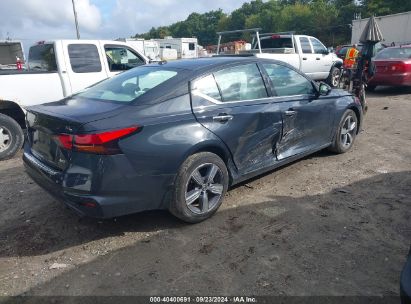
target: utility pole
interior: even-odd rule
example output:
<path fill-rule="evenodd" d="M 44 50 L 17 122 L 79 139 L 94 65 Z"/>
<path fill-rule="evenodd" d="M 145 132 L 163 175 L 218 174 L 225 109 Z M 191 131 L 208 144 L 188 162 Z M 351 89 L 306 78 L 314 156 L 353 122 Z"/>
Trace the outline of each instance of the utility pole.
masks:
<path fill-rule="evenodd" d="M 76 29 L 77 39 L 80 39 L 79 27 L 78 23 L 77 14 L 75 6 L 75 4 L 74 0 L 72 0 L 72 3 L 74 16 Z"/>

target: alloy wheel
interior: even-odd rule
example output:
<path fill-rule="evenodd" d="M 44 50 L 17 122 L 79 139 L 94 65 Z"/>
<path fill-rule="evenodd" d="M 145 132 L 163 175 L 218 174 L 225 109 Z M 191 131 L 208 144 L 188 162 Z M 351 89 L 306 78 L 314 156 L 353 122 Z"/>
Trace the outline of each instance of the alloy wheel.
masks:
<path fill-rule="evenodd" d="M 9 148 L 11 144 L 11 138 L 10 131 L 4 127 L 0 127 L 0 152 L 3 152 Z"/>
<path fill-rule="evenodd" d="M 186 186 L 185 199 L 186 205 L 190 211 L 196 214 L 205 214 L 214 208 L 220 200 L 224 190 L 224 177 L 222 171 L 217 165 L 209 163 L 210 164 L 203 164 L 198 167 L 191 173 Z"/>
<path fill-rule="evenodd" d="M 341 129 L 341 138 L 340 136 L 341 144 L 342 146 L 347 149 L 351 146 L 354 140 L 357 124 L 352 115 L 348 115 L 345 119 Z"/>

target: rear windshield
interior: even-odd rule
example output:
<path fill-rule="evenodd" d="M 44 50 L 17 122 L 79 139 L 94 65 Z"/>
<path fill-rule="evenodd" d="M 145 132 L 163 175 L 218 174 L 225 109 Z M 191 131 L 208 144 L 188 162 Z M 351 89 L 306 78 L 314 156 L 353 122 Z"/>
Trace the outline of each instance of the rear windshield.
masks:
<path fill-rule="evenodd" d="M 407 59 L 411 58 L 411 48 L 387 48 L 382 50 L 374 57 L 377 59 Z"/>
<path fill-rule="evenodd" d="M 29 70 L 40 71 L 46 71 L 50 72 L 57 71 L 57 67 L 54 49 L 54 46 L 51 44 L 42 44 L 40 45 L 32 46 L 29 51 L 29 57 L 28 62 Z"/>
<path fill-rule="evenodd" d="M 174 70 L 169 70 L 160 68 L 146 67 L 139 67 L 123 73 L 101 82 L 77 94 L 76 97 L 90 98 L 105 101 L 112 101 L 124 103 L 130 103 L 139 97 L 165 82 L 176 76 L 178 72 Z"/>
<path fill-rule="evenodd" d="M 261 38 L 261 47 L 262 49 L 281 48 L 293 48 L 292 42 L 291 38 L 274 38 L 270 37 L 268 38 Z M 256 45 L 255 48 L 258 48 L 258 45 Z"/>

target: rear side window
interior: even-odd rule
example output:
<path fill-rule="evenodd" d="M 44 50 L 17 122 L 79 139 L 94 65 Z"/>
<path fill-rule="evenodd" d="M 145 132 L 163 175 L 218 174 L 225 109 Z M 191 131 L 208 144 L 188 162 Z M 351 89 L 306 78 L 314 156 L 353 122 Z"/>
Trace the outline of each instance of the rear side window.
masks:
<path fill-rule="evenodd" d="M 314 89 L 312 83 L 304 77 L 295 71 L 285 66 L 277 64 L 263 64 L 263 66 L 267 72 L 271 80 L 275 90 L 277 96 L 286 96 L 301 95 L 310 94 L 314 93 Z"/>
<path fill-rule="evenodd" d="M 129 103 L 177 75 L 178 71 L 149 67 L 141 67 L 127 71 L 116 76 L 105 80 L 77 94 L 78 97 L 88 98 L 106 101 L 111 101 L 125 103 Z"/>
<path fill-rule="evenodd" d="M 197 90 L 200 93 L 210 97 L 217 100 L 221 101 L 221 96 L 218 88 L 213 75 L 209 75 L 205 77 L 204 77 L 199 80 L 196 81 L 193 86 L 193 90 Z"/>
<path fill-rule="evenodd" d="M 44 71 L 53 72 L 57 71 L 57 65 L 55 56 L 54 47 L 52 44 L 43 44 L 41 45 L 37 45 L 30 48 L 29 53 L 29 58 L 28 62 L 29 70 L 38 71 Z"/>
<path fill-rule="evenodd" d="M 76 73 L 84 73 L 101 72 L 102 70 L 99 54 L 97 48 L 94 44 L 69 44 L 68 49 L 69 57 L 72 70 Z"/>
<path fill-rule="evenodd" d="M 261 46 L 261 48 L 265 49 L 278 48 L 293 48 L 292 39 L 290 38 L 276 38 L 270 37 L 268 38 L 263 38 L 260 40 Z M 257 43 L 254 47 L 254 48 L 258 48 L 258 44 Z"/>
<path fill-rule="evenodd" d="M 300 37 L 299 40 L 300 40 L 301 48 L 303 53 L 312 53 L 311 45 L 310 44 L 308 38 L 304 37 Z"/>
<path fill-rule="evenodd" d="M 145 63 L 140 57 L 129 49 L 125 47 L 121 46 L 105 46 L 105 51 L 107 62 L 108 62 L 109 70 L 114 72 L 117 71 L 121 71 L 128 70 L 137 66 L 142 65 Z"/>
<path fill-rule="evenodd" d="M 222 97 L 222 101 L 225 102 L 257 99 L 264 98 L 268 96 L 261 74 L 256 64 L 245 64 L 247 65 L 236 66 L 219 71 L 214 74 L 217 83 L 221 91 Z"/>

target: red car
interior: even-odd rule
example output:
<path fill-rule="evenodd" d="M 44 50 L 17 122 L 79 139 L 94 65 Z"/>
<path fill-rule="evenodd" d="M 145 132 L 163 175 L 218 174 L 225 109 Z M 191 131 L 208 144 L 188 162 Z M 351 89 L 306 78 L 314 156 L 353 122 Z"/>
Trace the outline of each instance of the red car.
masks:
<path fill-rule="evenodd" d="M 406 46 L 396 47 L 389 47 L 382 50 L 374 57 L 372 61 L 375 67 L 375 74 L 368 82 L 368 90 L 373 90 L 377 86 L 381 85 L 386 86 L 411 86 L 411 44 Z"/>

